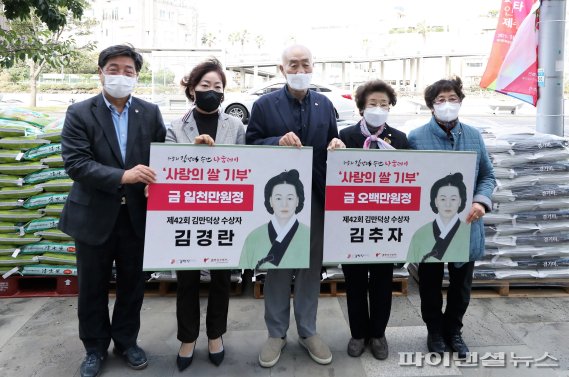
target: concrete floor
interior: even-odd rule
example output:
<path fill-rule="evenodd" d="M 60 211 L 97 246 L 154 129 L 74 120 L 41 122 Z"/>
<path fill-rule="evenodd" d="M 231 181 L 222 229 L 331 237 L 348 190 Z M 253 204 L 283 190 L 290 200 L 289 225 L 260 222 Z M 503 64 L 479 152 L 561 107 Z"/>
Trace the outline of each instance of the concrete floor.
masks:
<path fill-rule="evenodd" d="M 505 367 L 487 367 L 479 360 L 477 365 L 461 368 L 451 361 L 450 366 L 399 366 L 400 352 L 426 352 L 426 330 L 420 317 L 420 302 L 416 285 L 410 278 L 409 295 L 405 297 L 394 297 L 390 323 L 386 333 L 390 349 L 390 357 L 385 361 L 376 361 L 368 350 L 359 358 L 351 358 L 345 353 L 349 335 L 345 297 L 319 299 L 318 331 L 333 351 L 334 362 L 326 366 L 318 365 L 311 360 L 304 349 L 298 344 L 294 321 L 291 322 L 287 345 L 277 365 L 269 369 L 258 366 L 258 353 L 267 335 L 263 318 L 263 300 L 253 298 L 251 286 L 247 286 L 242 296 L 232 297 L 230 301 L 228 331 L 224 337 L 226 357 L 221 367 L 214 367 L 207 359 L 207 344 L 204 327 L 205 313 L 202 309 L 202 333 L 198 340 L 194 363 L 182 374 L 198 376 L 302 376 L 318 377 L 401 376 L 540 376 L 569 377 L 569 297 L 553 298 L 505 298 L 473 299 L 465 318 L 464 339 L 480 357 L 487 352 L 505 352 Z M 85 352 L 77 334 L 77 298 L 16 298 L 0 300 L 0 376 L 40 376 L 44 377 L 79 376 L 78 369 Z M 145 350 L 149 358 L 149 367 L 141 371 L 131 371 L 121 359 L 110 354 L 103 368 L 102 376 L 173 376 L 180 375 L 175 366 L 175 356 L 179 346 L 176 335 L 175 297 L 147 297 L 144 302 L 139 343 Z M 558 360 L 547 359 L 541 363 L 557 363 L 558 367 L 514 366 L 511 352 L 517 357 L 530 357 L 534 361 L 547 353 Z"/>

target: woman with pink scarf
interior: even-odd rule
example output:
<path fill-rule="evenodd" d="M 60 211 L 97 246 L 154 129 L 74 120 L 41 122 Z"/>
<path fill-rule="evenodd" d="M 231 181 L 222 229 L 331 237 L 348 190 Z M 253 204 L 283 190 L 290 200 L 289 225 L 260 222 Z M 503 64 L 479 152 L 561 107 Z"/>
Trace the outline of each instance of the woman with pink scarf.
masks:
<path fill-rule="evenodd" d="M 391 310 L 393 267 L 393 263 L 379 263 L 375 264 L 342 264 L 345 277 L 347 296 L 347 301 L 351 338 L 348 344 L 347 353 L 353 357 L 358 357 L 364 352 L 366 344 L 370 345 L 371 352 L 376 359 L 383 360 L 388 357 L 388 346 L 385 333 Z M 386 124 L 390 108 L 396 104 L 396 94 L 391 86 L 380 80 L 373 80 L 365 83 L 357 89 L 355 97 L 356 104 L 363 118 L 355 125 L 344 129 L 340 132 L 340 138 L 348 148 L 379 149 L 409 149 L 406 134 Z"/>

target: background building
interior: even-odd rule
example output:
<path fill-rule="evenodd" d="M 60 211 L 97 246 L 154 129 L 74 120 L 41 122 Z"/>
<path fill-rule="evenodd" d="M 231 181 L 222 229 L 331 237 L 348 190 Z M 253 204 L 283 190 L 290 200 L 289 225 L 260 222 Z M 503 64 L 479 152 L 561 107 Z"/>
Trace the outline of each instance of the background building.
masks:
<path fill-rule="evenodd" d="M 99 46 L 104 46 L 127 42 L 138 48 L 147 49 L 160 48 L 164 49 L 177 48 L 198 48 L 197 10 L 192 6 L 192 2 L 181 0 L 91 0 L 91 9 L 86 12 L 86 16 L 94 18 L 99 22 L 94 31 L 94 38 Z"/>
<path fill-rule="evenodd" d="M 351 89 L 369 79 L 380 78 L 390 82 L 400 92 L 420 92 L 423 86 L 440 78 L 454 74 L 461 76 L 466 88 L 476 90 L 486 65 L 498 19 L 501 0 L 484 0 L 466 3 L 447 0 L 424 2 L 413 0 L 387 0 L 379 2 L 358 1 L 333 7 L 325 0 L 308 1 L 301 9 L 294 7 L 272 8 L 263 0 L 200 2 L 177 0 L 90 0 L 91 8 L 84 13 L 98 22 L 89 38 L 97 42 L 99 48 L 118 43 L 129 43 L 144 51 L 149 66 L 163 84 L 174 83 L 200 59 L 214 54 L 228 67 L 228 90 L 243 90 L 280 75 L 277 68 L 283 48 L 294 43 L 301 43 L 310 47 L 317 62 L 314 75 L 319 81 Z M 159 61 L 151 54 L 160 49 Z"/>

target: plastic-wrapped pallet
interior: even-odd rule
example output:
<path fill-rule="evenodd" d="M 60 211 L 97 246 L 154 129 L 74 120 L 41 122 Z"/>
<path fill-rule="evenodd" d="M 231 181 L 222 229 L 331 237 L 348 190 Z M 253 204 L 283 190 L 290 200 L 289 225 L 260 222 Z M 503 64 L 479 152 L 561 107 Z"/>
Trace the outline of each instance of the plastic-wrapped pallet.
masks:
<path fill-rule="evenodd" d="M 486 234 L 486 259 L 477 263 L 476 269 L 484 271 L 481 275 L 488 276 L 493 273 L 497 279 L 565 277 L 568 275 L 569 237 L 569 139 L 559 136 L 535 133 L 519 133 L 515 134 L 500 134 L 488 147 L 498 184 L 493 196 L 494 210 L 484 217 Z"/>

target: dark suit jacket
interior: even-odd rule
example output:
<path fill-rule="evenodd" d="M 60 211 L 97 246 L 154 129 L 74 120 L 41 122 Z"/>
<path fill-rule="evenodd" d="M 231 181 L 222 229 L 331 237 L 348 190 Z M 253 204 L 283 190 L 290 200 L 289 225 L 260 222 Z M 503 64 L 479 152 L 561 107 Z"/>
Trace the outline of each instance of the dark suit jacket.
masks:
<path fill-rule="evenodd" d="M 361 132 L 360 127 L 360 121 L 357 124 L 346 128 L 340 131 L 340 139 L 343 141 L 347 148 L 363 148 L 364 142 L 366 138 Z M 409 144 L 405 133 L 387 125 L 379 136 L 383 140 L 390 143 L 395 149 L 409 149 Z"/>
<path fill-rule="evenodd" d="M 92 245 L 99 245 L 107 240 L 113 229 L 120 211 L 122 195 L 126 197 L 127 205 L 133 227 L 137 235 L 144 238 L 146 215 L 146 199 L 144 195 L 144 184 L 121 185 L 120 181 L 125 171 L 139 164 L 149 165 L 150 142 L 164 142 L 166 131 L 158 106 L 133 97 L 129 108 L 128 135 L 125 162 L 123 164 L 117 137 L 110 110 L 105 104 L 102 94 L 72 105 L 67 109 L 62 135 L 62 154 L 67 173 L 74 181 L 59 222 L 59 228 L 77 240 Z"/>
<path fill-rule="evenodd" d="M 311 90 L 310 97 L 310 120 L 304 138 L 297 134 L 301 141 L 303 146 L 313 146 L 313 191 L 320 196 L 322 203 L 324 203 L 324 197 L 326 170 L 327 147 L 330 141 L 338 136 L 335 112 L 332 104 L 328 98 Z M 297 131 L 297 125 L 293 124 L 293 116 L 285 111 L 288 107 L 282 103 L 288 100 L 284 87 L 282 89 L 262 96 L 254 103 L 246 132 L 246 143 L 256 145 L 278 145 L 280 138 L 289 132 Z"/>

